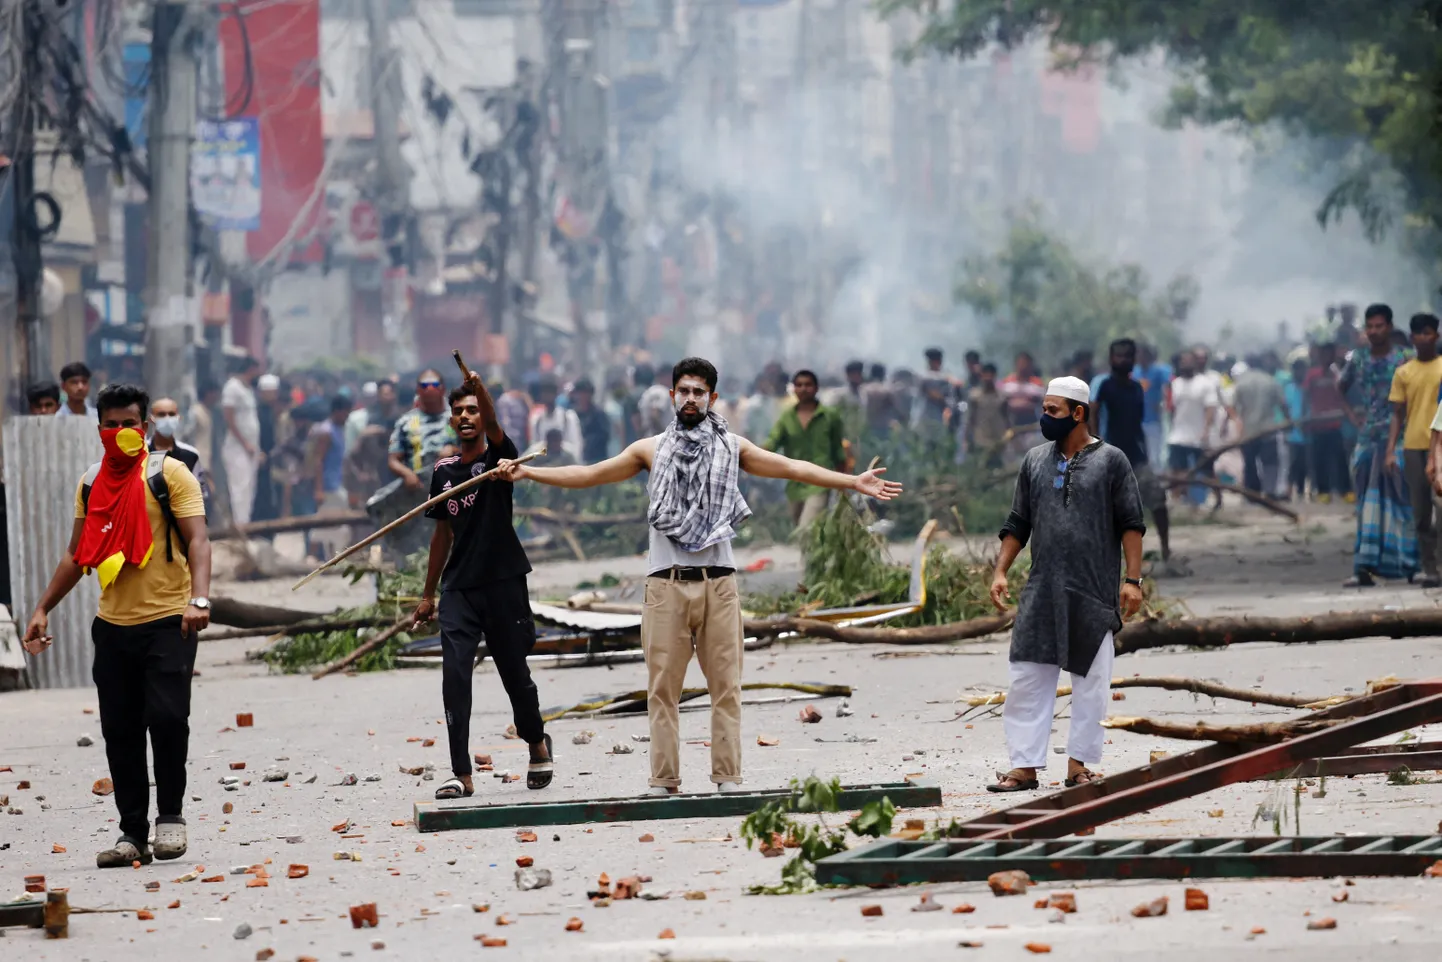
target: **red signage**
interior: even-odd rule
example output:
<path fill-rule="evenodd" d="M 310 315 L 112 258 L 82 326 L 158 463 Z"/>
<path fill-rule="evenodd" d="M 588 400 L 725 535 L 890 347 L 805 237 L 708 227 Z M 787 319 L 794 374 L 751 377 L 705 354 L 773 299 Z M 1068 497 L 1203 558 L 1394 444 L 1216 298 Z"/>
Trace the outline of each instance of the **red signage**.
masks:
<path fill-rule="evenodd" d="M 353 239 L 359 243 L 373 242 L 379 239 L 380 233 L 380 225 L 378 213 L 374 205 L 367 201 L 360 200 L 354 203 L 350 212 L 350 232 Z"/>

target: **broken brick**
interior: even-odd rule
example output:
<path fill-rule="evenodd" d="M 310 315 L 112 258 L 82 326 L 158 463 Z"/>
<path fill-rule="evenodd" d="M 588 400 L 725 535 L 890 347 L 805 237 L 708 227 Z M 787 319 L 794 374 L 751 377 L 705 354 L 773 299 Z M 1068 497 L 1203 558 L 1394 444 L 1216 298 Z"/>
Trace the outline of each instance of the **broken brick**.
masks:
<path fill-rule="evenodd" d="M 1337 928 L 1337 923 L 1335 919 L 1328 917 L 1326 918 L 1316 919 L 1308 922 L 1307 927 L 1308 930 L 1331 930 Z"/>
<path fill-rule="evenodd" d="M 644 834 L 638 838 L 638 843 L 651 843 L 655 841 L 654 836 L 648 833 L 649 834 Z"/>
<path fill-rule="evenodd" d="M 516 859 L 516 865 L 521 868 L 526 868 L 531 867 L 534 863 L 533 857 L 529 856 L 521 856 Z"/>
<path fill-rule="evenodd" d="M 27 780 L 22 780 L 17 784 L 16 789 L 18 791 L 25 791 L 31 789 L 31 783 Z M 108 779 L 104 779 L 101 781 L 109 781 Z"/>
<path fill-rule="evenodd" d="M 695 890 L 691 891 L 687 891 L 683 896 L 685 900 L 692 901 L 697 901 L 706 900 L 707 898 L 706 892 L 699 890 Z"/>
<path fill-rule="evenodd" d="M 565 923 L 565 930 L 569 932 L 581 932 L 583 929 L 583 924 L 582 920 L 576 917 L 572 917 Z"/>
<path fill-rule="evenodd" d="M 1439 860 L 1427 869 L 1425 870 L 1424 874 L 1428 877 L 1442 877 L 1442 860 Z"/>
<path fill-rule="evenodd" d="M 421 744 L 423 748 L 433 747 L 435 744 L 435 738 L 428 738 L 423 740 Z"/>
<path fill-rule="evenodd" d="M 391 823 L 392 827 L 403 827 L 408 824 L 407 820 L 393 820 Z"/>
<path fill-rule="evenodd" d="M 1031 884 L 1031 880 L 1025 871 L 1017 870 L 1009 870 L 995 873 L 988 877 L 988 884 L 995 895 L 999 897 L 1017 895 L 1024 895 Z"/>
<path fill-rule="evenodd" d="M 155 919 L 152 911 L 141 909 L 136 911 L 136 916 L 137 920 L 148 921 Z"/>
<path fill-rule="evenodd" d="M 819 723 L 822 719 L 822 715 L 818 712 L 814 706 L 808 705 L 801 709 L 799 716 L 799 720 L 804 723 L 812 724 Z"/>
<path fill-rule="evenodd" d="M 883 913 L 882 905 L 876 904 L 861 906 L 860 913 L 863 917 L 881 917 Z"/>
<path fill-rule="evenodd" d="M 44 893 L 46 889 L 45 877 L 41 875 L 24 876 L 24 890 L 28 893 Z"/>
<path fill-rule="evenodd" d="M 360 905 L 350 906 L 349 915 L 353 929 L 359 929 L 365 927 L 378 927 L 377 908 L 376 903 L 365 903 Z"/>
<path fill-rule="evenodd" d="M 236 713 L 236 728 L 253 727 L 253 713 Z"/>
<path fill-rule="evenodd" d="M 1185 891 L 1185 903 L 1184 907 L 1186 911 L 1205 911 L 1209 910 L 1209 897 L 1203 890 L 1195 888 L 1187 888 Z"/>
<path fill-rule="evenodd" d="M 148 892 L 158 892 L 160 888 L 160 884 L 159 881 L 150 881 L 145 884 L 145 890 Z"/>
<path fill-rule="evenodd" d="M 92 786 L 92 793 L 98 796 L 107 796 L 113 794 L 114 788 L 112 780 L 107 777 L 96 780 Z M 21 789 L 28 788 L 28 783 L 22 783 Z"/>
<path fill-rule="evenodd" d="M 1052 893 L 1048 901 L 1048 907 L 1059 910 L 1067 914 L 1072 914 L 1077 912 L 1075 894 L 1071 892 L 1061 892 L 1059 893 Z"/>
<path fill-rule="evenodd" d="M 911 908 L 911 912 L 929 912 L 941 910 L 942 906 L 936 902 L 930 892 L 923 892 L 920 896 L 918 904 Z"/>
<path fill-rule="evenodd" d="M 1034 954 L 1049 954 L 1052 950 L 1051 945 L 1043 943 L 1027 943 L 1023 946 L 1026 950 Z"/>
<path fill-rule="evenodd" d="M 780 745 L 780 739 L 776 737 L 763 735 L 759 735 L 757 739 L 758 746 L 763 747 L 775 747 Z"/>
<path fill-rule="evenodd" d="M 513 924 L 513 920 L 509 915 L 501 914 L 496 919 L 496 924 L 499 926 L 505 926 Z"/>
<path fill-rule="evenodd" d="M 657 937 L 658 940 L 671 940 L 677 938 L 673 930 L 669 928 L 661 930 Z"/>
<path fill-rule="evenodd" d="M 268 887 L 268 882 L 267 878 L 261 877 L 257 877 L 251 879 L 246 882 L 246 887 L 249 888 Z"/>
<path fill-rule="evenodd" d="M 232 771 L 241 771 L 246 769 L 246 762 L 242 761 L 237 762 L 229 762 L 229 769 Z"/>
<path fill-rule="evenodd" d="M 1034 909 L 1042 910 L 1049 908 L 1049 901 L 1046 899 L 1039 899 L 1034 902 Z"/>
<path fill-rule="evenodd" d="M 517 841 L 524 843 L 533 843 L 539 841 L 536 833 L 529 831 L 521 831 L 516 834 Z"/>
<path fill-rule="evenodd" d="M 972 905 L 967 903 L 963 903 L 954 907 L 951 914 L 969 914 L 975 912 L 975 907 Z"/>
<path fill-rule="evenodd" d="M 52 854 L 64 854 L 68 851 L 65 846 L 58 843 L 53 843 L 52 848 Z"/>
<path fill-rule="evenodd" d="M 493 764 L 492 756 L 488 754 L 482 754 L 476 753 L 473 757 L 475 763 L 479 766 L 492 766 Z"/>
<path fill-rule="evenodd" d="M 258 950 L 255 957 L 257 962 L 268 962 L 275 954 L 274 950 L 270 948 L 263 948 L 265 949 Z"/>
<path fill-rule="evenodd" d="M 489 911 L 490 907 L 489 903 L 477 903 L 472 905 L 472 909 L 474 913 L 484 913 Z"/>
<path fill-rule="evenodd" d="M 1135 917 L 1159 917 L 1167 914 L 1169 900 L 1167 896 L 1161 896 L 1152 901 L 1134 907 L 1130 912 Z"/>
<path fill-rule="evenodd" d="M 213 876 L 207 877 L 201 879 L 202 883 L 215 883 L 222 882 L 226 879 L 224 875 L 217 875 Z"/>
<path fill-rule="evenodd" d="M 1343 889 L 1332 895 L 1332 901 L 1336 903 L 1341 903 L 1349 901 L 1349 892 L 1345 889 Z"/>
<path fill-rule="evenodd" d="M 351 826 L 352 822 L 348 819 L 336 825 L 332 826 L 331 831 L 338 833 L 343 833 L 348 831 Z"/>
<path fill-rule="evenodd" d="M 632 876 L 617 880 L 615 884 L 613 898 L 618 900 L 635 898 L 640 894 L 642 887 L 642 881 L 640 877 Z"/>
<path fill-rule="evenodd" d="M 1250 931 L 1250 935 L 1254 935 L 1253 936 L 1265 934 L 1267 930 L 1263 927 L 1257 926 L 1259 927 L 1253 927 Z"/>
<path fill-rule="evenodd" d="M 1118 691 L 1111 693 L 1111 700 L 1116 701 L 1125 701 L 1125 693 Z"/>
<path fill-rule="evenodd" d="M 290 864 L 287 870 L 287 877 L 291 879 L 296 879 L 303 878 L 308 876 L 308 866 L 303 864 Z"/>
<path fill-rule="evenodd" d="M 505 947 L 507 944 L 507 940 L 503 938 L 487 936 L 488 935 L 479 935 L 474 938 L 484 947 Z"/>
<path fill-rule="evenodd" d="M 234 808 L 233 803 L 229 802 L 225 802 L 222 807 L 222 813 L 227 815 L 233 813 Z"/>

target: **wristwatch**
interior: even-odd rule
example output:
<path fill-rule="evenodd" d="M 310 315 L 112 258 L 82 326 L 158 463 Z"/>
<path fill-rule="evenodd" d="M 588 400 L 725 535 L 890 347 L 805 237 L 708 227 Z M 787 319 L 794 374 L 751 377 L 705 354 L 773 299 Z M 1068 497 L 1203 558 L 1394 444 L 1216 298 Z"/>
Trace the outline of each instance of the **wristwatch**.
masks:
<path fill-rule="evenodd" d="M 1124 583 L 1133 585 L 1139 588 L 1143 587 L 1143 579 L 1139 578 L 1134 579 L 1127 577 L 1124 579 Z"/>
<path fill-rule="evenodd" d="M 203 610 L 208 610 L 211 606 L 208 598 L 204 597 L 191 598 L 189 604 L 194 607 Z"/>

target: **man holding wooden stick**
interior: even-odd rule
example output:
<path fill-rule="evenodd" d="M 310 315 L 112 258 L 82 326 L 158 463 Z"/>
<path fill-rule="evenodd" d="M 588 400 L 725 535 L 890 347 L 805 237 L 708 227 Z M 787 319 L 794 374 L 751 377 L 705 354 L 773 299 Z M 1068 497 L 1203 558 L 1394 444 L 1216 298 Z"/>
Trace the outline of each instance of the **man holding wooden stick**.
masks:
<path fill-rule="evenodd" d="M 741 783 L 740 717 L 743 622 L 731 543 L 736 529 L 751 513 L 738 488 L 739 471 L 833 489 L 853 490 L 884 501 L 899 495 L 902 485 L 881 479 L 880 469 L 853 476 L 774 454 L 729 431 L 726 421 L 714 412 L 718 374 L 711 362 L 695 357 L 680 361 L 672 371 L 673 422 L 658 436 L 635 441 L 619 455 L 595 465 L 540 468 L 502 461 L 502 476 L 509 481 L 527 479 L 564 488 L 586 488 L 623 481 L 650 470 L 649 549 L 641 639 L 648 670 L 648 710 L 651 738 L 651 795 L 679 793 L 679 700 L 693 649 L 701 666 L 712 702 L 711 778 L 720 791 L 738 791 Z"/>
<path fill-rule="evenodd" d="M 527 788 L 547 788 L 553 777 L 550 737 L 544 733 L 537 692 L 526 661 L 535 644 L 535 628 L 530 607 L 526 575 L 532 570 L 512 524 L 512 483 L 500 479 L 475 485 L 427 509 L 426 516 L 436 520 L 423 595 L 413 617 L 417 627 L 439 616 L 442 647 L 442 690 L 453 776 L 435 792 L 438 799 L 469 797 L 474 793 L 469 737 L 472 702 L 471 677 L 482 636 L 511 702 L 517 735 L 530 745 Z M 520 453 L 500 426 L 491 397 L 479 378 L 468 372 L 462 386 L 450 392 L 451 426 L 459 440 L 461 454 L 437 460 L 429 489 L 434 499 Z M 436 592 L 439 584 L 444 588 L 437 611 Z"/>

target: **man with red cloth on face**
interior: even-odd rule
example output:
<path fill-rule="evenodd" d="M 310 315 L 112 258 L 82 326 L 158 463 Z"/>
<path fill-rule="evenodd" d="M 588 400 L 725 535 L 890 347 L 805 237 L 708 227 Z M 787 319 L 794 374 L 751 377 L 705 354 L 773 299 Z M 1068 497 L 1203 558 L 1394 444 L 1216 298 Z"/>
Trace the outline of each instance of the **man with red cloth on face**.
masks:
<path fill-rule="evenodd" d="M 149 397 L 141 387 L 117 383 L 102 390 L 96 404 L 105 456 L 85 474 L 76 492 L 75 519 L 69 546 L 28 623 L 23 646 L 34 657 L 50 646 L 48 615 L 91 568 L 97 573 L 102 588 L 98 615 L 92 626 L 94 649 L 93 673 L 121 833 L 116 845 L 96 855 L 100 869 L 182 857 L 187 851 L 186 826 L 181 814 L 186 782 L 191 683 L 199 630 L 208 626 L 211 556 L 199 483 L 183 463 L 161 451 L 148 454 L 144 434 Z M 149 776 L 146 763 L 147 733 L 153 750 L 157 808 L 153 853 L 149 838 Z"/>

